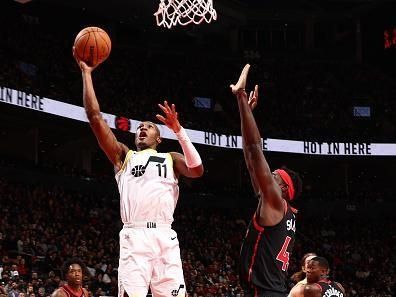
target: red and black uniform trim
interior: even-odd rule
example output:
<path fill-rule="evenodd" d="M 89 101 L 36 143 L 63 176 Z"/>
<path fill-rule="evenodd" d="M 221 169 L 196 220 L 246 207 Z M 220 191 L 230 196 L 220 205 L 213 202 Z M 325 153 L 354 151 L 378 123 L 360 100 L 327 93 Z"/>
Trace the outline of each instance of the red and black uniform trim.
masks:
<path fill-rule="evenodd" d="M 276 226 L 260 226 L 255 213 L 248 227 L 245 238 L 242 243 L 240 254 L 240 280 L 246 292 L 249 292 L 247 296 L 259 297 L 264 296 L 287 296 L 288 292 L 287 287 L 287 272 L 289 261 L 293 249 L 295 238 L 295 212 L 297 211 L 285 202 L 285 214 L 282 220 Z"/>
<path fill-rule="evenodd" d="M 68 285 L 65 285 L 60 288 L 64 290 L 64 291 L 68 297 L 87 297 L 89 296 L 85 296 L 83 288 L 80 288 L 79 291 L 80 291 L 77 295 L 76 292 L 71 289 Z"/>
<path fill-rule="evenodd" d="M 344 295 L 343 289 L 340 287 L 338 283 L 326 279 L 322 279 L 324 280 L 321 280 L 314 285 L 316 285 L 320 288 L 321 292 L 321 296 L 326 297 L 334 296 L 335 297 L 343 297 Z"/>

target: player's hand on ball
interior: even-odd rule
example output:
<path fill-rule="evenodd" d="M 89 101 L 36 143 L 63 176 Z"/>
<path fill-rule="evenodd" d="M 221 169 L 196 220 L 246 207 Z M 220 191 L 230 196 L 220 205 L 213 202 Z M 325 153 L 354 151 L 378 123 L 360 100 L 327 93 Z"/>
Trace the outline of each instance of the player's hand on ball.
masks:
<path fill-rule="evenodd" d="M 255 85 L 255 87 L 254 91 L 251 91 L 249 96 L 248 103 L 252 111 L 254 110 L 258 103 L 258 85 Z"/>
<path fill-rule="evenodd" d="M 157 119 L 161 121 L 163 123 L 170 129 L 174 132 L 176 133 L 180 131 L 181 127 L 181 126 L 178 119 L 178 114 L 176 111 L 175 105 L 173 104 L 172 103 L 170 107 L 166 99 L 163 104 L 158 104 L 158 105 L 163 112 L 165 116 L 158 114 L 156 115 Z"/>
<path fill-rule="evenodd" d="M 86 72 L 91 72 L 95 69 L 97 65 L 93 67 L 88 66 L 85 62 L 79 59 L 76 53 L 76 51 L 74 45 L 72 49 L 73 52 L 73 56 L 81 70 L 81 71 Z"/>

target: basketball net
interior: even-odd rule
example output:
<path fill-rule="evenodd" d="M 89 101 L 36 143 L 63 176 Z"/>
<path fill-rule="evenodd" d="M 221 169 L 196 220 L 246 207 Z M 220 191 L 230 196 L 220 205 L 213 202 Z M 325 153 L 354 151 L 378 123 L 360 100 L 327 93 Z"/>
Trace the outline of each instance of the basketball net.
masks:
<path fill-rule="evenodd" d="M 216 11 L 213 7 L 213 0 L 161 0 L 157 12 L 153 14 L 156 17 L 157 25 L 165 27 L 170 28 L 177 25 L 185 26 L 191 23 L 198 24 L 205 20 L 208 24 L 213 20 L 217 20 L 217 15 Z"/>

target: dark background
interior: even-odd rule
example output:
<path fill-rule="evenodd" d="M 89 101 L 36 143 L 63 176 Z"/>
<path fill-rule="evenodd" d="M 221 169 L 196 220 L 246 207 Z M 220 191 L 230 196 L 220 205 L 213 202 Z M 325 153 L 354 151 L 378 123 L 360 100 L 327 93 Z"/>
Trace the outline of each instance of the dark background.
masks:
<path fill-rule="evenodd" d="M 396 143 L 395 83 L 396 49 L 384 49 L 384 30 L 392 30 L 396 26 L 395 1 L 368 0 L 266 1 L 216 0 L 214 4 L 218 14 L 218 21 L 169 29 L 156 27 L 154 15 L 158 1 L 133 1 L 115 0 L 103 3 L 96 1 L 34 1 L 24 4 L 6 0 L 0 2 L 0 85 L 81 106 L 81 74 L 72 57 L 71 48 L 76 34 L 85 26 L 100 26 L 110 34 L 113 48 L 109 59 L 95 70 L 94 80 L 98 97 L 103 111 L 137 120 L 155 120 L 156 104 L 166 98 L 177 104 L 183 126 L 192 129 L 240 135 L 239 118 L 236 103 L 227 85 L 235 82 L 244 64 L 250 63 L 249 89 L 257 82 L 261 90 L 259 107 L 254 111 L 262 137 L 317 141 L 350 141 Z M 394 283 L 395 259 L 390 249 L 394 244 L 394 179 L 395 157 L 355 156 L 315 156 L 266 152 L 266 157 L 272 169 L 285 165 L 301 173 L 304 181 L 303 197 L 296 203 L 302 217 L 291 272 L 298 271 L 298 260 L 305 251 L 317 250 L 336 263 L 337 256 L 343 255 L 343 266 L 334 267 L 332 276 L 345 283 L 348 293 L 355 296 L 389 296 Z M 75 204 L 88 211 L 94 203 L 100 211 L 107 238 L 117 241 L 117 231 L 120 227 L 117 195 L 112 166 L 100 149 L 87 123 L 78 122 L 0 103 L 0 164 L 2 189 L 1 212 L 4 218 L 1 231 L 9 236 L 15 233 L 15 241 L 26 231 L 11 227 L 8 209 L 14 209 L 14 226 L 23 226 L 25 215 L 33 221 L 32 209 L 41 209 L 49 223 L 59 220 L 60 230 L 75 226 L 96 224 L 91 221 L 87 222 L 74 213 L 72 224 L 59 213 L 46 211 L 48 196 L 43 194 L 39 204 L 32 193 L 55 191 L 65 210 L 74 210 Z M 185 225 L 199 226 L 190 233 L 208 232 L 207 246 L 216 246 L 216 238 L 229 239 L 227 231 L 212 234 L 193 219 L 200 217 L 207 218 L 207 229 L 220 219 L 227 223 L 235 218 L 242 218 L 247 222 L 256 204 L 241 150 L 225 149 L 196 145 L 204 162 L 205 174 L 200 180 L 182 179 L 180 200 L 176 213 L 175 227 L 180 234 L 183 260 L 189 255 L 209 267 L 211 262 L 205 256 L 205 247 L 188 237 Z M 194 96 L 208 97 L 221 107 L 220 111 L 197 109 L 192 102 Z M 372 116 L 366 119 L 352 117 L 352 107 L 356 105 L 371 106 Z M 133 148 L 133 134 L 114 131 L 120 141 Z M 160 151 L 181 150 L 176 141 L 166 140 L 160 147 Z M 104 262 L 117 266 L 117 249 L 112 250 L 104 243 L 109 256 Z M 354 272 L 363 267 L 371 271 L 371 278 L 357 280 Z M 211 283 L 206 280 L 191 281 L 190 287 L 195 289 Z M 335 239 L 322 234 L 323 229 L 333 229 L 338 233 Z M 82 257 L 94 267 L 99 262 L 100 252 L 94 258 Z M 355 248 L 364 260 L 349 261 Z M 18 255 L 2 247 L 2 256 L 7 253 L 14 258 Z M 224 243 L 237 257 L 238 242 L 230 248 Z M 20 67 L 21 63 L 28 64 L 33 74 Z M 68 237 L 76 245 L 81 245 L 73 234 Z M 235 234 L 243 234 L 244 228 L 234 228 Z M 212 249 L 220 255 L 225 254 L 224 250 Z M 67 254 L 58 256 L 60 262 L 66 258 Z M 91 230 L 84 229 L 89 239 Z M 51 269 L 43 268 L 43 276 Z M 80 192 L 90 198 L 80 198 Z M 115 294 L 109 289 L 105 294 Z M 93 290 L 94 295 L 104 295 Z"/>

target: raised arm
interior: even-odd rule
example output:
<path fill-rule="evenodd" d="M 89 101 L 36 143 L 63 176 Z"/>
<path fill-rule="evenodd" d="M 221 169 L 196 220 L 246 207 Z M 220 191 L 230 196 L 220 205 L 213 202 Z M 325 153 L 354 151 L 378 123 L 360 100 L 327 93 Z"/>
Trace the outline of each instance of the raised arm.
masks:
<path fill-rule="evenodd" d="M 172 152 L 170 153 L 172 157 L 174 164 L 175 171 L 177 175 L 181 175 L 192 178 L 196 178 L 202 176 L 204 171 L 201 158 L 199 154 L 192 143 L 184 129 L 180 124 L 178 118 L 178 113 L 176 112 L 176 108 L 173 103 L 170 107 L 166 100 L 163 105 L 159 104 L 158 105 L 164 113 L 165 116 L 158 114 L 155 116 L 176 134 L 178 140 L 182 148 L 184 155 L 177 152 Z"/>
<path fill-rule="evenodd" d="M 124 159 L 128 149 L 124 144 L 118 142 L 114 134 L 101 115 L 99 104 L 95 92 L 92 79 L 92 71 L 97 67 L 90 67 L 85 63 L 77 58 L 74 47 L 73 49 L 73 54 L 82 72 L 83 88 L 83 103 L 88 120 L 92 129 L 101 148 L 114 166 L 116 171 L 120 170 Z"/>
<path fill-rule="evenodd" d="M 261 137 L 248 100 L 247 94 L 245 90 L 246 82 L 250 66 L 248 63 L 244 68 L 236 85 L 230 85 L 232 92 L 236 95 L 239 109 L 241 124 L 241 130 L 243 142 L 243 147 L 245 159 L 252 181 L 258 189 L 254 189 L 258 192 L 261 192 L 262 200 L 261 214 L 265 217 L 274 217 L 268 213 L 273 210 L 277 211 L 278 215 L 273 219 L 271 219 L 269 223 L 279 221 L 279 216 L 283 216 L 284 204 L 282 197 L 282 193 L 280 188 L 273 177 L 271 171 L 263 153 L 262 146 Z"/>
<path fill-rule="evenodd" d="M 251 110 L 253 111 L 257 105 L 258 103 L 258 85 L 256 85 L 254 91 L 251 91 L 249 97 L 248 104 Z M 255 176 L 250 174 L 251 182 L 255 193 L 257 197 L 260 197 L 261 195 L 260 187 L 257 181 Z M 248 166 L 252 165 L 247 161 L 248 159 L 248 155 L 247 150 L 243 150 L 245 161 Z M 248 169 L 249 172 L 253 171 L 253 167 Z M 243 137 L 243 146 L 245 146 L 244 142 L 245 142 Z"/>

